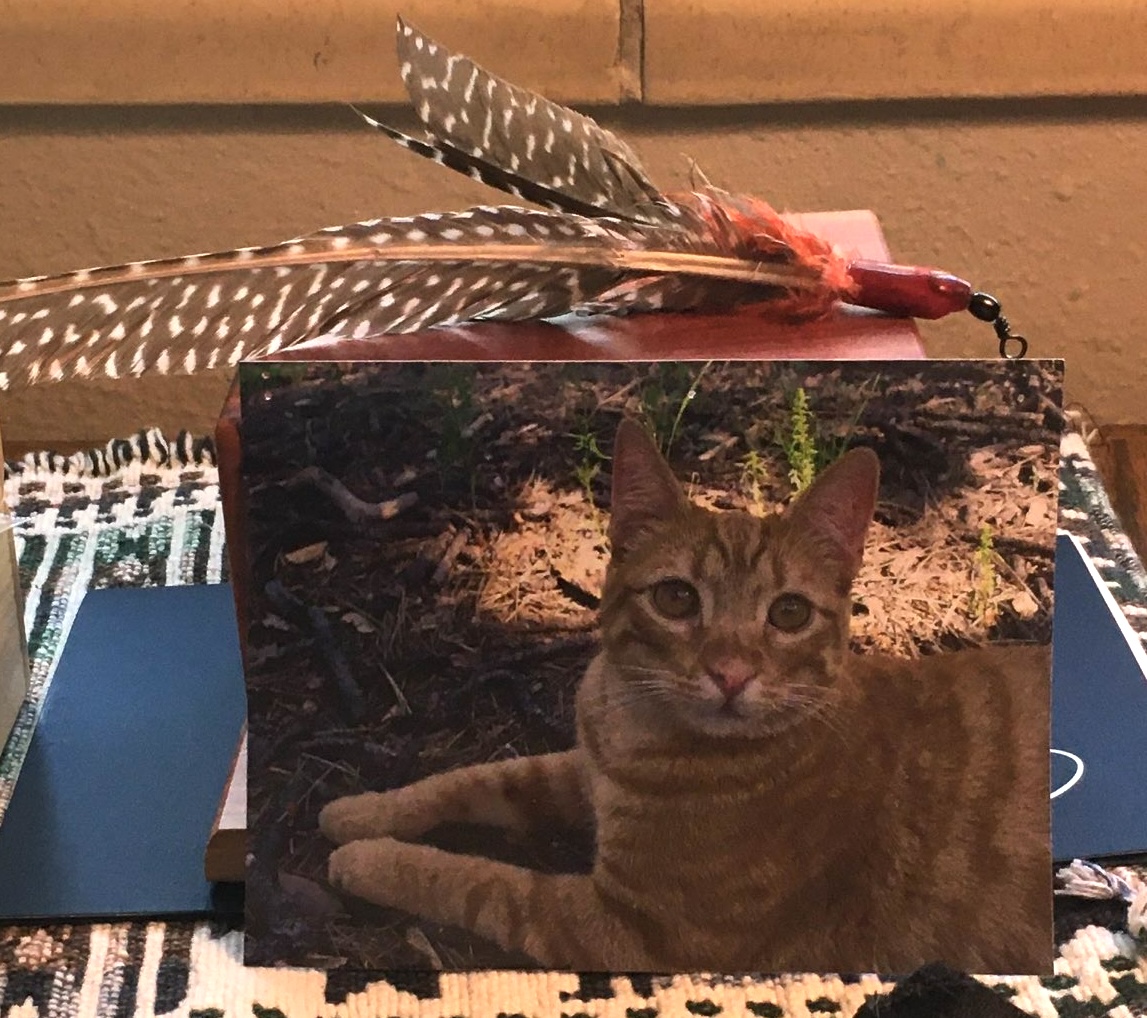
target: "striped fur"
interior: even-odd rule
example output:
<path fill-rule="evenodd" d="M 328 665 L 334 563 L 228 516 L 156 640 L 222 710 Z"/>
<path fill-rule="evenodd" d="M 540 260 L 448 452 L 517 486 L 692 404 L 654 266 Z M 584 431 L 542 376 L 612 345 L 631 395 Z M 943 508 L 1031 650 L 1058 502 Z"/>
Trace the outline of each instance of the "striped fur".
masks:
<path fill-rule="evenodd" d="M 973 971 L 1048 972 L 1052 961 L 1048 764 L 1049 661 L 1046 647 L 993 647 L 911 661 L 849 653 L 850 588 L 877 493 L 878 464 L 869 450 L 852 451 L 827 470 L 785 514 L 764 520 L 692 507 L 645 433 L 626 422 L 615 445 L 611 539 L 614 550 L 601 607 L 602 647 L 578 690 L 578 746 L 569 752 L 466 768 L 390 792 L 343 798 L 325 807 L 319 825 L 339 847 L 329 861 L 331 882 L 351 894 L 468 930 L 548 966 L 581 970 L 904 971 L 936 959 Z M 416 844 L 418 838 L 445 821 L 489 824 L 517 831 L 594 824 L 596 853 L 592 875 L 550 875 Z"/>

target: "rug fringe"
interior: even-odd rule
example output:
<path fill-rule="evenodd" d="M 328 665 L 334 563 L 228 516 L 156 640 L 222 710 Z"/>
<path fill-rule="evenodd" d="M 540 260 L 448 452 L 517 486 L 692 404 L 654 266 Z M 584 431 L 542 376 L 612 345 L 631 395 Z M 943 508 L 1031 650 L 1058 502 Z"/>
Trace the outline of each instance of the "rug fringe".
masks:
<path fill-rule="evenodd" d="M 63 475 L 76 478 L 107 477 L 134 463 L 159 469 L 174 467 L 213 467 L 217 465 L 213 437 L 197 436 L 186 430 L 180 430 L 174 439 L 167 438 L 159 427 L 140 429 L 132 437 L 109 440 L 103 447 L 95 447 L 66 455 L 50 451 L 28 453 L 24 457 L 4 461 L 4 479 Z"/>

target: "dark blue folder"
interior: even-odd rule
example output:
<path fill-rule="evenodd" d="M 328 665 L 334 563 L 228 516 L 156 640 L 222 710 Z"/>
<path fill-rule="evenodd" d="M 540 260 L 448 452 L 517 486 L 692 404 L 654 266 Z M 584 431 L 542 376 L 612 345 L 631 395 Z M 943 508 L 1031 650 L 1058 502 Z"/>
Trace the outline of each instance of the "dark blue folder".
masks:
<path fill-rule="evenodd" d="M 1055 571 L 1056 601 L 1053 647 L 1052 744 L 1052 789 L 1063 791 L 1053 799 L 1053 855 L 1057 861 L 1141 855 L 1147 852 L 1147 658 L 1143 646 L 1075 541 L 1062 533 L 1058 538 Z"/>
<path fill-rule="evenodd" d="M 98 590 L 87 594 L 76 616 L 8 810 L 0 826 L 0 919 L 209 913 L 219 904 L 204 876 L 204 852 L 245 715 L 245 691 L 230 586 Z"/>

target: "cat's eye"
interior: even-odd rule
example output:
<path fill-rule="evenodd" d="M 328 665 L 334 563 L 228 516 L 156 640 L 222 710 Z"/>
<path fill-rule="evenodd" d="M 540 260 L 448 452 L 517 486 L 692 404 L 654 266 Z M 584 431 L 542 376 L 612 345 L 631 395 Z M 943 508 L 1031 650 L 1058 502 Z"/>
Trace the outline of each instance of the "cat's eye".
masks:
<path fill-rule="evenodd" d="M 768 619 L 771 625 L 784 632 L 795 632 L 804 627 L 810 620 L 812 613 L 812 606 L 808 599 L 798 594 L 789 593 L 780 595 L 771 605 L 768 612 Z"/>
<path fill-rule="evenodd" d="M 696 615 L 700 609 L 700 597 L 695 587 L 686 581 L 674 578 L 658 581 L 651 589 L 651 600 L 656 610 L 664 617 L 675 620 L 687 619 Z"/>

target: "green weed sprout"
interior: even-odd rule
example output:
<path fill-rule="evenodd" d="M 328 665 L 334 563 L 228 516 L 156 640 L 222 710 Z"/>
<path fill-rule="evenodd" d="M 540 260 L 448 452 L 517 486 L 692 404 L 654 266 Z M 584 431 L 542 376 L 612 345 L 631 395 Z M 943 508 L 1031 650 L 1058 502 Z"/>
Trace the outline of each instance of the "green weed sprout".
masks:
<path fill-rule="evenodd" d="M 810 407 L 806 391 L 803 387 L 798 387 L 793 396 L 789 416 L 789 437 L 783 446 L 789 466 L 789 479 L 798 495 L 811 485 L 817 473 L 818 459 L 815 417 Z"/>
<path fill-rule="evenodd" d="M 713 363 L 709 360 L 694 375 L 688 364 L 674 363 L 659 365 L 655 378 L 641 390 L 641 402 L 642 412 L 663 455 L 668 457 L 676 439 L 685 413 L 698 395 L 700 382 Z"/>
<path fill-rule="evenodd" d="M 975 562 L 975 581 L 971 596 L 971 608 L 973 616 L 985 624 L 991 624 L 994 620 L 994 612 L 992 602 L 998 587 L 998 579 L 996 570 L 993 534 L 991 526 L 986 522 L 981 526 L 979 539 L 974 558 Z"/>
<path fill-rule="evenodd" d="M 602 466 L 609 458 L 600 447 L 597 434 L 593 429 L 589 420 L 583 418 L 571 434 L 574 441 L 574 449 L 579 457 L 574 467 L 574 476 L 585 495 L 591 510 L 595 510 L 596 506 L 593 488 L 593 483 L 600 473 Z"/>
<path fill-rule="evenodd" d="M 765 506 L 764 487 L 768 477 L 768 470 L 763 457 L 757 449 L 752 448 L 740 459 L 741 473 L 741 486 L 744 493 L 750 500 L 759 513 L 764 514 Z"/>

